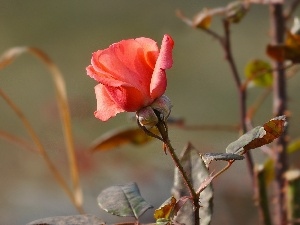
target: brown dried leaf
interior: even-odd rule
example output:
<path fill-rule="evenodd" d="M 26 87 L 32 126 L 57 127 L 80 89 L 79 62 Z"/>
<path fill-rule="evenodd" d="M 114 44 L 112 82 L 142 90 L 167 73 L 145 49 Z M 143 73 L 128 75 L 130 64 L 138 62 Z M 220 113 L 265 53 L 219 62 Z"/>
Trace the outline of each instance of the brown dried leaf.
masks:
<path fill-rule="evenodd" d="M 90 149 L 92 152 L 99 151 L 110 150 L 115 148 L 126 144 L 143 145 L 153 140 L 153 138 L 147 135 L 144 131 L 137 127 L 138 128 L 133 128 L 119 129 L 108 132 L 103 135 L 98 139 L 96 140 Z M 158 134 L 158 130 L 155 128 L 151 128 L 151 132 Z"/>
<path fill-rule="evenodd" d="M 283 115 L 272 119 L 266 123 L 262 126 L 258 126 L 243 135 L 237 140 L 233 142 L 227 146 L 226 151 L 227 153 L 240 154 L 244 154 L 248 151 L 262 146 L 270 143 L 280 136 L 283 132 L 287 124 L 286 120 L 286 116 Z"/>
<path fill-rule="evenodd" d="M 225 161 L 238 160 L 242 160 L 245 158 L 242 156 L 237 154 L 229 153 L 205 153 L 200 155 L 205 164 L 208 169 L 210 163 L 214 160 L 218 161 L 219 160 Z"/>
<path fill-rule="evenodd" d="M 155 210 L 154 214 L 154 218 L 157 220 L 158 219 L 170 219 L 173 215 L 173 211 L 176 204 L 176 200 L 175 197 L 172 196 L 164 202 L 159 208 Z"/>
<path fill-rule="evenodd" d="M 283 62 L 285 60 L 290 60 L 294 63 L 300 63 L 300 35 L 296 33 L 292 33 L 291 31 L 287 31 L 286 34 L 286 39 L 284 44 L 282 45 L 267 45 L 266 52 L 268 56 L 275 60 L 279 62 Z"/>
<path fill-rule="evenodd" d="M 211 15 L 209 10 L 207 9 L 205 9 L 203 10 L 194 17 L 193 22 L 193 27 L 195 27 L 199 28 L 208 29 L 210 27 L 212 19 L 212 15 Z"/>

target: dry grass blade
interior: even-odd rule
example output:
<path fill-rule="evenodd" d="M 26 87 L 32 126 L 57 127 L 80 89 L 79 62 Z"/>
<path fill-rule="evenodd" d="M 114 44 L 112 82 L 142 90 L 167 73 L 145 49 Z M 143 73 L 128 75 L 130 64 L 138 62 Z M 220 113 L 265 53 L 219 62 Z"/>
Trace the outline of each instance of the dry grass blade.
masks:
<path fill-rule="evenodd" d="M 37 153 L 38 151 L 37 149 L 30 145 L 30 143 L 29 143 L 25 140 L 14 135 L 7 132 L 3 131 L 0 130 L 0 138 L 2 138 L 10 142 L 14 143 L 14 144 L 23 148 L 31 152 L 33 152 Z"/>
<path fill-rule="evenodd" d="M 11 108 L 17 115 L 19 117 L 23 124 L 25 128 L 31 137 L 37 148 L 39 153 L 41 154 L 46 164 L 51 172 L 54 176 L 57 181 L 70 198 L 76 207 L 75 200 L 72 192 L 68 186 L 64 179 L 50 159 L 47 153 L 38 136 L 29 122 L 25 116 L 22 112 L 12 101 L 0 88 L 0 95 Z"/>
<path fill-rule="evenodd" d="M 71 123 L 69 106 L 68 104 L 65 83 L 62 75 L 58 68 L 51 60 L 47 55 L 40 50 L 36 48 L 29 48 L 29 51 L 42 60 L 50 71 L 55 85 L 58 103 L 62 121 L 63 123 L 63 127 L 65 139 L 66 146 L 69 162 L 70 171 L 73 185 L 74 196 L 76 201 L 76 204 L 81 207 L 83 201 L 82 196 L 82 192 L 79 179 L 79 175 L 77 161 L 75 153 Z"/>
<path fill-rule="evenodd" d="M 65 140 L 71 176 L 73 187 L 73 194 L 75 199 L 75 203 L 77 208 L 82 208 L 82 192 L 79 180 L 78 166 L 77 163 L 73 141 L 73 138 L 71 126 L 70 113 L 67 98 L 65 83 L 62 75 L 58 68 L 46 54 L 40 50 L 36 48 L 30 47 L 16 47 L 10 49 L 1 56 L 0 61 L 0 69 L 3 68 L 13 62 L 15 58 L 22 54 L 27 52 L 32 54 L 35 56 L 45 64 L 47 68 L 51 73 L 55 86 L 58 104 L 62 121 Z"/>

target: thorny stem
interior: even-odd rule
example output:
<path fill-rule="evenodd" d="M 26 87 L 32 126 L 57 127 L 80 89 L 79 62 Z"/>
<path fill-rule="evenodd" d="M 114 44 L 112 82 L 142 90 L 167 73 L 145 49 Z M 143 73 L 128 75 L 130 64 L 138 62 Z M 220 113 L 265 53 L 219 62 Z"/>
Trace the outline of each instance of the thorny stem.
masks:
<path fill-rule="evenodd" d="M 287 224 L 286 192 L 285 188 L 287 183 L 285 177 L 284 179 L 284 174 L 288 168 L 287 155 L 286 151 L 287 149 L 286 130 L 283 135 L 278 138 L 275 142 L 274 148 L 275 156 L 275 184 L 276 188 L 275 207 L 275 213 L 274 213 L 276 225 L 283 225 Z M 287 110 L 287 103 L 286 82 L 284 66 L 282 62 L 278 62 L 274 61 L 273 65 L 275 69 L 273 75 L 274 79 L 273 90 L 273 112 L 275 116 L 277 116 L 285 114 Z M 272 38 L 272 44 L 277 45 L 284 43 L 285 25 L 285 19 L 283 13 L 283 4 L 271 4 L 270 7 L 271 30 Z"/>
<path fill-rule="evenodd" d="M 167 125 L 163 122 L 161 121 L 156 125 L 162 137 L 163 141 L 167 148 L 176 166 L 179 170 L 183 177 L 187 187 L 192 197 L 196 197 L 196 194 L 192 185 L 188 177 L 183 168 L 177 155 L 176 154 L 174 149 L 171 144 L 169 139 L 168 134 L 166 131 L 166 127 Z"/>
<path fill-rule="evenodd" d="M 183 168 L 179 159 L 175 152 L 175 151 L 170 142 L 168 134 L 168 130 L 167 125 L 164 121 L 160 120 L 159 121 L 156 126 L 161 134 L 161 139 L 159 138 L 160 141 L 162 138 L 162 140 L 167 150 L 170 154 L 176 166 L 180 172 L 182 176 L 186 186 L 187 187 L 189 192 L 193 199 L 193 203 L 195 208 L 195 214 L 194 212 L 195 218 L 195 225 L 199 225 L 200 224 L 199 211 L 200 208 L 199 197 L 195 191 L 192 184 Z"/>

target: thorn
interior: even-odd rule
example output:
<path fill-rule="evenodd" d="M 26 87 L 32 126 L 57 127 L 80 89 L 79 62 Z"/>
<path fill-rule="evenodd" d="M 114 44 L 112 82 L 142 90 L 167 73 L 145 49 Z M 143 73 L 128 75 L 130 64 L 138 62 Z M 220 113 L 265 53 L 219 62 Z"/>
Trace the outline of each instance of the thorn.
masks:
<path fill-rule="evenodd" d="M 167 147 L 165 143 L 163 143 L 163 149 L 165 153 L 166 156 L 167 154 Z"/>

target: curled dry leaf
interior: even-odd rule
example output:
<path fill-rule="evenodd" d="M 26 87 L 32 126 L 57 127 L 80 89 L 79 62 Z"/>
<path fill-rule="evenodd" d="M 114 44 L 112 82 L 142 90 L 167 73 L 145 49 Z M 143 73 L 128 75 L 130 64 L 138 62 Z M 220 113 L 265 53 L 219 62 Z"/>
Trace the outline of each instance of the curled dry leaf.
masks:
<path fill-rule="evenodd" d="M 157 220 L 162 219 L 167 220 L 169 221 L 174 215 L 174 210 L 176 203 L 176 198 L 172 196 L 164 202 L 159 208 L 155 210 L 154 214 L 154 218 Z"/>
<path fill-rule="evenodd" d="M 285 128 L 287 124 L 286 120 L 286 116 L 283 115 L 272 119 L 266 123 L 262 126 L 258 126 L 243 135 L 237 140 L 233 142 L 227 146 L 226 151 L 227 153 L 240 154 L 240 155 L 244 154 L 251 149 L 254 149 L 270 143 L 280 136 L 284 131 Z"/>
<path fill-rule="evenodd" d="M 153 138 L 147 135 L 144 131 L 137 127 L 138 128 L 131 128 L 119 129 L 108 132 L 98 138 L 94 143 L 90 149 L 92 152 L 99 151 L 110 150 L 117 147 L 127 144 L 131 144 L 136 145 L 138 146 L 143 145 L 151 141 Z M 152 133 L 158 134 L 158 130 L 154 127 L 150 129 Z"/>
<path fill-rule="evenodd" d="M 189 26 L 191 27 L 198 28 L 207 29 L 210 27 L 212 20 L 213 16 L 220 15 L 224 15 L 226 11 L 226 8 L 224 7 L 220 7 L 218 8 L 208 9 L 206 8 L 201 11 L 197 14 L 196 14 L 192 20 L 188 18 L 184 15 L 182 11 L 178 10 L 177 9 L 176 15 L 185 23 Z"/>
<path fill-rule="evenodd" d="M 284 44 L 278 45 L 267 45 L 266 52 L 270 58 L 271 58 L 279 62 L 283 62 L 285 60 L 289 60 L 293 62 L 294 63 L 300 63 L 300 43 L 299 20 L 295 19 L 293 25 L 291 29 L 286 31 L 286 39 Z"/>
<path fill-rule="evenodd" d="M 208 168 L 210 163 L 214 160 L 218 161 L 219 160 L 227 161 L 234 160 L 243 160 L 244 158 L 245 157 L 237 154 L 229 153 L 206 153 L 204 154 L 200 154 L 200 155 L 206 166 Z"/>
<path fill-rule="evenodd" d="M 193 22 L 192 21 L 193 27 L 195 27 L 204 29 L 208 29 L 210 27 L 212 19 L 212 16 L 209 10 L 208 9 L 204 9 L 194 17 Z"/>

